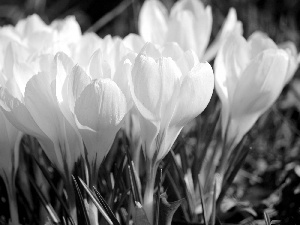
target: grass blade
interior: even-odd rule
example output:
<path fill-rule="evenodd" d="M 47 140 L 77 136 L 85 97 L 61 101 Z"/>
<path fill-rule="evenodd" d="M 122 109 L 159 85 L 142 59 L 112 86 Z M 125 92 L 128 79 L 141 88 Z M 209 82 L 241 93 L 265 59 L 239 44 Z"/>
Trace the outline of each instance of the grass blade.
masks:
<path fill-rule="evenodd" d="M 72 174 L 72 177 L 74 185 L 75 192 L 77 193 L 78 199 L 80 204 L 78 204 L 82 207 L 80 207 L 84 218 L 85 225 L 90 225 L 90 221 L 88 217 L 88 215 L 83 199 L 82 195 L 77 182 L 75 177 Z M 79 220 L 78 222 L 80 222 Z"/>
<path fill-rule="evenodd" d="M 216 183 L 217 183 L 215 179 L 214 186 L 213 201 L 212 208 L 211 223 L 211 225 L 215 225 L 216 217 L 216 193 L 217 195 L 216 190 Z"/>
<path fill-rule="evenodd" d="M 108 205 L 105 200 L 97 190 L 95 186 L 93 186 L 93 189 L 96 196 L 98 200 L 103 207 L 106 212 L 111 219 L 114 225 L 120 225 L 118 221 L 113 213 L 111 209 Z"/>
<path fill-rule="evenodd" d="M 264 211 L 264 216 L 265 224 L 267 225 L 271 225 L 271 221 L 269 215 L 265 212 Z"/>
<path fill-rule="evenodd" d="M 95 205 L 99 211 L 103 216 L 108 223 L 108 224 L 113 225 L 114 225 L 110 218 L 102 207 L 101 203 L 99 203 L 93 193 L 84 182 L 81 178 L 78 178 L 80 183 L 83 187 L 87 194 L 88 194 L 92 201 Z"/>
<path fill-rule="evenodd" d="M 198 181 L 199 189 L 201 204 L 203 217 L 204 223 L 204 225 L 208 225 L 207 219 L 206 216 L 207 215 L 205 205 L 203 193 L 203 189 L 201 184 L 200 173 L 198 176 Z"/>
<path fill-rule="evenodd" d="M 51 220 L 54 224 L 59 224 L 61 222 L 58 216 L 53 208 L 41 191 L 39 187 L 36 185 L 31 176 L 28 176 L 29 180 L 30 183 L 38 195 L 39 198 L 42 204 L 45 208 Z"/>

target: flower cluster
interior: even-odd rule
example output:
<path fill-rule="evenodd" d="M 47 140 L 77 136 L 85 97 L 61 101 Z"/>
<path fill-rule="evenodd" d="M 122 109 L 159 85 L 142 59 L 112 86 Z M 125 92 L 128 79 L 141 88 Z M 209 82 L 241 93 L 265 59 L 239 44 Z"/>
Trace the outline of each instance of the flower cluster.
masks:
<path fill-rule="evenodd" d="M 102 39 L 93 33 L 82 34 L 74 16 L 47 25 L 35 14 L 13 25 L 0 28 L 0 143 L 1 149 L 0 154 L 1 176 L 6 177 L 8 190 L 13 190 L 14 178 L 18 165 L 18 146 L 23 134 L 30 135 L 36 138 L 47 156 L 67 182 L 71 182 L 71 175 L 76 161 L 82 157 L 87 163 L 92 184 L 97 183 L 97 171 L 112 145 L 118 131 L 123 128 L 128 135 L 132 133 L 140 138 L 142 147 L 147 163 L 147 181 L 144 199 L 144 206 L 149 220 L 152 221 L 154 183 L 157 166 L 170 150 L 180 132 L 185 125 L 203 112 L 212 97 L 215 83 L 217 93 L 222 103 L 222 128 L 224 140 L 230 148 L 236 146 L 257 120 L 275 101 L 286 83 L 291 79 L 298 63 L 297 54 L 290 45 L 278 46 L 263 33 L 255 33 L 246 40 L 242 36 L 242 24 L 237 20 L 235 10 L 231 9 L 216 39 L 208 48 L 212 26 L 212 15 L 210 5 L 205 8 L 199 0 L 180 0 L 172 8 L 170 14 L 158 0 L 147 0 L 141 10 L 139 20 L 139 35 L 131 34 L 124 38 L 107 36 Z M 200 61 L 213 59 L 217 53 L 213 70 L 209 63 Z M 140 131 L 133 131 L 127 120 L 133 121 Z M 11 197 L 11 202 L 15 203 L 15 197 Z M 12 207 L 11 213 L 16 212 Z"/>

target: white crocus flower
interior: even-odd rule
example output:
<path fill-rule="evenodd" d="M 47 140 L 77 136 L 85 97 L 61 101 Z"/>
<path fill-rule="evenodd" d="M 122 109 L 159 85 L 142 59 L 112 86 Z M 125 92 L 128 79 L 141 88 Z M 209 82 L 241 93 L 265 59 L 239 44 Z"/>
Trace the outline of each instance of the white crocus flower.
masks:
<path fill-rule="evenodd" d="M 191 49 L 195 52 L 200 59 L 211 60 L 217 52 L 221 44 L 231 32 L 242 33 L 242 27 L 241 22 L 237 20 L 236 11 L 232 8 L 229 12 L 221 30 L 212 44 L 207 50 L 207 48 L 210 38 L 212 27 L 212 15 L 210 6 L 205 7 L 201 1 L 197 0 L 181 0 L 175 3 L 171 10 L 169 15 L 164 5 L 159 0 L 147 0 L 142 7 L 139 17 L 139 33 L 144 39 L 144 40 L 161 46 L 168 42 L 177 42 L 184 51 Z"/>
<path fill-rule="evenodd" d="M 141 132 L 142 145 L 147 159 L 147 168 L 148 178 L 144 198 L 144 207 L 147 213 L 148 219 L 152 222 L 153 198 L 153 190 L 157 164 L 169 151 L 184 125 L 197 116 L 205 109 L 212 95 L 214 84 L 214 78 L 211 66 L 207 63 L 200 63 L 196 55 L 191 51 L 183 52 L 177 45 L 173 44 L 161 50 L 157 50 L 153 44 L 147 43 L 135 60 L 131 75 L 130 86 L 133 102 L 138 112 Z"/>
<path fill-rule="evenodd" d="M 281 92 L 289 74 L 288 70 L 289 64 L 289 56 L 285 50 L 279 49 L 271 39 L 258 33 L 254 33 L 247 41 L 240 35 L 236 34 L 230 36 L 219 51 L 215 61 L 216 89 L 222 103 L 222 129 L 223 137 L 227 136 L 226 143 L 235 146 L 254 124 L 259 117 L 275 102 Z"/>

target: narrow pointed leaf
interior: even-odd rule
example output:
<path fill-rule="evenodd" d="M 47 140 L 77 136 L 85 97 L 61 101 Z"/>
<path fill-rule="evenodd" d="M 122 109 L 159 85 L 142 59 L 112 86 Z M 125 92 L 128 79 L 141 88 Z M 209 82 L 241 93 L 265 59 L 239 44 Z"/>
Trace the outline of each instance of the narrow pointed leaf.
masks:
<path fill-rule="evenodd" d="M 100 204 L 96 198 L 93 193 L 83 181 L 81 178 L 78 178 L 85 191 L 86 191 L 89 196 L 99 211 L 103 216 L 108 223 L 108 224 L 113 225 L 114 225 L 110 218 L 105 211 L 102 206 L 101 203 Z"/>
<path fill-rule="evenodd" d="M 207 219 L 206 214 L 207 216 L 205 205 L 203 193 L 203 187 L 202 189 L 200 174 L 198 176 L 198 181 L 199 189 L 201 204 L 203 217 L 204 223 L 204 225 L 208 225 Z"/>
<path fill-rule="evenodd" d="M 54 224 L 59 224 L 61 222 L 58 216 L 53 208 L 41 191 L 39 187 L 36 185 L 31 176 L 28 176 L 30 182 L 34 189 L 38 195 L 38 197 L 42 204 L 45 208 L 51 220 Z"/>
<path fill-rule="evenodd" d="M 99 192 L 97 191 L 96 187 L 93 186 L 93 189 L 98 200 L 105 210 L 107 214 L 108 214 L 112 221 L 114 225 L 119 225 L 119 223 L 112 211 L 111 209 L 106 202 Z"/>
<path fill-rule="evenodd" d="M 271 221 L 269 215 L 265 212 L 264 211 L 264 216 L 265 224 L 267 225 L 271 225 Z"/>
<path fill-rule="evenodd" d="M 83 214 L 85 225 L 91 225 L 90 222 L 89 218 L 88 217 L 88 213 L 84 203 L 82 195 L 77 182 L 74 176 L 72 175 L 74 186 L 75 191 L 77 194 L 79 201 L 80 204 L 78 204 L 82 207 L 80 207 L 81 211 Z"/>
<path fill-rule="evenodd" d="M 212 209 L 211 220 L 211 224 L 214 225 L 215 225 L 216 217 L 216 196 L 217 192 L 216 189 L 216 185 L 217 183 L 215 179 L 214 183 L 214 187 L 213 200 Z"/>

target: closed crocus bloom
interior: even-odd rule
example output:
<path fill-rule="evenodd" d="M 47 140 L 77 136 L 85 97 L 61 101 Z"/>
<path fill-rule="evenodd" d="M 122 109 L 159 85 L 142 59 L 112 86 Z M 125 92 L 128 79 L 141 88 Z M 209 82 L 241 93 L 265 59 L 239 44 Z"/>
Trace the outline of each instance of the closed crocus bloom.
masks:
<path fill-rule="evenodd" d="M 147 43 L 140 53 L 137 57 L 132 71 L 131 90 L 134 103 L 140 114 L 140 120 L 145 153 L 151 161 L 155 156 L 155 160 L 160 160 L 165 156 L 177 137 L 183 126 L 202 112 L 207 105 L 211 97 L 213 89 L 213 73 L 209 63 L 200 63 L 196 55 L 191 51 L 184 52 L 178 57 L 174 59 L 165 55 L 166 51 L 159 52 L 151 43 Z"/>
<path fill-rule="evenodd" d="M 228 38 L 219 52 L 215 61 L 216 89 L 222 103 L 222 129 L 223 137 L 227 137 L 226 143 L 234 147 L 249 130 L 260 116 L 273 104 L 281 92 L 288 74 L 289 58 L 288 54 L 283 50 L 278 48 L 274 42 L 269 38 L 258 33 L 254 33 L 247 41 L 240 35 L 236 34 L 232 35 Z M 227 129 L 227 136 L 225 134 Z"/>
<path fill-rule="evenodd" d="M 153 201 L 153 189 L 156 171 L 157 163 L 167 154 L 184 125 L 197 116 L 205 109 L 212 95 L 214 84 L 214 78 L 211 66 L 207 63 L 200 63 L 197 57 L 191 50 L 180 54 L 179 49 L 174 46 L 174 51 L 171 49 L 159 51 L 151 43 L 147 43 L 135 60 L 130 85 L 133 102 L 138 111 L 143 149 L 146 155 L 147 161 L 148 178 L 144 198 L 144 206 L 150 223 L 152 219 Z M 173 58 L 169 57 L 165 54 L 177 56 Z"/>
<path fill-rule="evenodd" d="M 46 154 L 59 170 L 68 177 L 68 173 L 72 171 L 75 162 L 80 154 L 80 139 L 76 138 L 76 133 L 68 121 L 64 116 L 61 111 L 54 91 L 56 86 L 55 71 L 51 65 L 54 64 L 53 60 L 53 56 L 45 56 L 38 60 L 39 65 L 36 67 L 42 67 L 38 70 L 46 70 L 41 72 L 36 73 L 31 67 L 16 63 L 13 67 L 13 77 L 10 82 L 6 84 L 6 86 L 1 88 L 1 109 L 11 123 L 20 130 L 37 138 L 41 144 Z M 68 171 L 64 171 L 67 167 Z"/>
<path fill-rule="evenodd" d="M 227 36 L 227 35 L 233 31 L 240 33 L 242 32 L 241 24 L 237 19 L 235 10 L 231 9 L 219 34 L 207 53 L 205 54 L 210 38 L 212 26 L 212 15 L 210 6 L 205 7 L 201 1 L 197 0 L 181 0 L 175 3 L 171 10 L 170 14 L 168 14 L 167 10 L 161 2 L 156 0 L 147 0 L 142 7 L 139 18 L 139 30 L 140 34 L 145 40 L 159 45 L 163 45 L 168 42 L 177 42 L 184 51 L 191 49 L 195 52 L 200 59 L 211 60 L 215 55 L 221 43 Z"/>
<path fill-rule="evenodd" d="M 126 85 L 127 79 L 126 75 L 124 82 L 120 79 L 113 79 L 117 78 L 116 74 L 112 74 L 109 63 L 104 60 L 101 50 L 97 50 L 91 58 L 86 71 L 81 67 L 77 65 L 71 68 L 66 56 L 60 58 L 62 65 L 61 70 L 70 71 L 65 73 L 67 76 L 57 92 L 63 109 L 64 114 L 72 115 L 73 118 L 71 124 L 75 124 L 81 135 L 85 146 L 87 150 L 87 159 L 91 169 L 96 170 L 91 172 L 91 180 L 94 184 L 97 180 L 97 171 L 100 165 L 110 148 L 114 140 L 116 134 L 122 125 L 123 119 L 129 109 L 127 103 L 127 98 L 119 86 Z M 126 68 L 121 72 L 126 73 Z"/>

